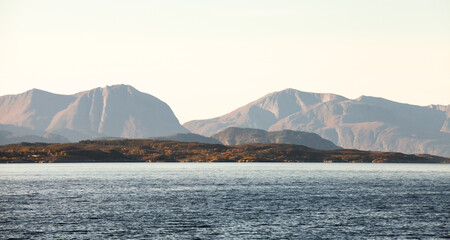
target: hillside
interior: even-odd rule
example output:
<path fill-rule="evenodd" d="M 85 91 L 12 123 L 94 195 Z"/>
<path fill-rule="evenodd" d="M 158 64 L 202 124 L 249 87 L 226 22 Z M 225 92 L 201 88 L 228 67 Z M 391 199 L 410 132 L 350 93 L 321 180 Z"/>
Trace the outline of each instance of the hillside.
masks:
<path fill-rule="evenodd" d="M 151 138 L 151 139 L 169 141 L 188 142 L 206 143 L 211 144 L 220 144 L 222 143 L 218 140 L 214 138 L 210 137 L 206 137 L 201 135 L 190 133 L 179 133 L 177 134 L 170 135 L 168 136 Z"/>
<path fill-rule="evenodd" d="M 67 139 L 59 135 L 55 134 L 49 133 L 42 135 L 30 135 L 16 134 L 12 132 L 4 130 L 0 130 L 0 145 L 4 145 L 9 144 L 24 142 L 32 142 L 53 143 L 62 143 L 69 142 Z"/>
<path fill-rule="evenodd" d="M 384 152 L 373 152 L 343 149 L 335 150 L 318 150 L 291 144 L 250 144 L 234 146 L 227 146 L 219 144 L 209 144 L 152 140 L 113 140 L 109 141 L 82 141 L 78 143 L 54 144 L 37 143 L 33 144 L 27 143 L 0 146 L 0 163 L 68 162 L 348 162 L 385 163 L 389 162 L 404 163 L 450 163 L 450 159 L 446 158 L 428 155 L 408 155 L 400 153 Z"/>
<path fill-rule="evenodd" d="M 299 131 L 286 130 L 270 132 L 265 131 L 260 129 L 242 128 L 231 127 L 213 135 L 212 137 L 227 145 L 237 145 L 259 143 L 278 143 L 302 145 L 311 148 L 326 150 L 338 149 L 341 148 L 337 146 L 330 141 L 322 138 L 318 135 L 314 133 L 303 132 Z"/>

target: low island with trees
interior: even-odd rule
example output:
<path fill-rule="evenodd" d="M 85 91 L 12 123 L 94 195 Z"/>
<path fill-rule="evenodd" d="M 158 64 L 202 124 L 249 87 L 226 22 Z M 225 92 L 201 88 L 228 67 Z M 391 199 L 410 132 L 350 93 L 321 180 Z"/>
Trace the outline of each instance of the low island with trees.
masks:
<path fill-rule="evenodd" d="M 23 143 L 0 146 L 0 163 L 21 163 L 86 162 L 346 162 L 369 163 L 450 163 L 450 158 L 436 156 L 424 154 L 407 154 L 392 152 L 376 152 L 348 149 L 326 150 L 318 150 L 299 145 L 289 144 L 248 144 L 232 146 L 191 142 L 183 142 L 141 139 L 121 139 L 119 140 L 87 140 L 74 143 L 55 144 L 41 143 Z"/>

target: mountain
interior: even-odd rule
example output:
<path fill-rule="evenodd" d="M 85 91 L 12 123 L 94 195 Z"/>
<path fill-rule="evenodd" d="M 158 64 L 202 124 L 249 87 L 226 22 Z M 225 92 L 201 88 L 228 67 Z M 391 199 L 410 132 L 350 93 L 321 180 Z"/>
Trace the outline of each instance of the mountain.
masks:
<path fill-rule="evenodd" d="M 0 97 L 0 124 L 7 124 L 25 128 L 36 131 L 44 131 L 50 133 L 56 133 L 66 137 L 72 141 L 102 137 L 143 138 L 189 132 L 181 125 L 168 105 L 152 95 L 143 93 L 128 85 L 114 85 L 82 92 L 72 95 L 59 95 L 35 89 L 16 95 L 9 95 Z"/>
<path fill-rule="evenodd" d="M 71 103 L 76 100 L 76 96 L 63 95 L 55 94 L 36 89 L 32 89 L 24 93 L 16 95 L 8 95 L 0 97 L 0 124 L 8 124 L 20 127 L 28 128 L 34 130 L 45 130 L 48 126 L 56 114 L 66 108 Z"/>
<path fill-rule="evenodd" d="M 158 137 L 152 138 L 150 139 L 169 141 L 188 142 L 193 142 L 211 144 L 222 144 L 220 141 L 214 138 L 210 137 L 206 137 L 201 135 L 190 133 L 178 133 L 180 134 L 176 134 L 163 137 Z"/>
<path fill-rule="evenodd" d="M 0 145 L 12 144 L 24 142 L 32 142 L 53 143 L 64 143 L 69 142 L 68 139 L 56 134 L 48 133 L 41 136 L 35 135 L 26 135 L 16 134 L 12 132 L 4 130 L 0 130 Z"/>
<path fill-rule="evenodd" d="M 22 127 L 16 126 L 9 124 L 0 124 L 0 145 L 20 143 L 23 142 L 32 142 L 55 143 L 65 143 L 70 141 L 66 138 L 57 134 L 51 133 L 41 130 L 31 129 L 26 127 Z"/>
<path fill-rule="evenodd" d="M 278 143 L 302 145 L 311 148 L 323 150 L 331 150 L 337 149 L 341 148 L 337 146 L 330 141 L 322 138 L 318 135 L 314 133 L 305 132 L 288 130 L 269 132 L 259 129 L 243 128 L 231 127 L 213 135 L 212 138 L 214 138 L 226 145 L 237 145 L 259 143 Z"/>
<path fill-rule="evenodd" d="M 363 96 L 356 99 L 350 99 L 334 94 L 311 93 L 290 89 L 272 93 L 222 116 L 211 119 L 190 121 L 183 125 L 193 133 L 210 136 L 229 127 L 256 128 L 272 131 L 289 130 L 313 132 L 341 147 L 375 151 L 392 151 L 408 153 L 425 153 L 444 156 L 450 156 L 450 133 L 449 106 L 435 105 L 425 107 L 399 103 L 381 98 Z"/>
<path fill-rule="evenodd" d="M 341 96 L 332 94 L 322 94 L 302 92 L 292 89 L 286 89 L 286 90 L 269 94 L 230 113 L 216 118 L 205 120 L 196 120 L 185 123 L 184 126 L 192 132 L 206 136 L 210 136 L 228 127 L 235 127 L 252 128 L 268 130 L 273 125 L 282 119 L 298 112 L 305 112 L 312 107 L 324 102 L 333 101 L 343 101 L 348 99 Z"/>

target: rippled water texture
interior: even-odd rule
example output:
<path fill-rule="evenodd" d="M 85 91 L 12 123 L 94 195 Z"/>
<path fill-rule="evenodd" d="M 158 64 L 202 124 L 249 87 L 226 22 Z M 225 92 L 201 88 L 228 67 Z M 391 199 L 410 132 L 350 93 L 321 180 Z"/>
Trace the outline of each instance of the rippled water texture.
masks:
<path fill-rule="evenodd" d="M 84 163 L 74 164 L 16 164 L 0 165 L 0 238 L 51 239 L 103 239 L 107 238 L 128 239 L 299 239 L 332 238 L 449 238 L 450 192 L 450 165 L 438 164 L 332 164 L 310 163 Z"/>

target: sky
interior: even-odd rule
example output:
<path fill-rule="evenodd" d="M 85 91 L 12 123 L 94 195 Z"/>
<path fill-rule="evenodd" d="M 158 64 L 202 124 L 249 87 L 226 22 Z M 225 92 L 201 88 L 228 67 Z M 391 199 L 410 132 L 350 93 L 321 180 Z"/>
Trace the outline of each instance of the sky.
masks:
<path fill-rule="evenodd" d="M 17 94 L 36 88 L 59 94 L 72 94 L 94 88 L 117 84 L 129 84 L 168 103 L 181 122 L 220 116 L 272 92 L 292 88 L 307 92 L 334 93 L 353 99 L 363 95 L 381 97 L 400 102 L 424 106 L 431 104 L 450 105 L 450 1 L 446 0 L 268 0 L 191 0 L 79 0 L 75 1 L 51 0 L 0 0 L 0 95 Z"/>

